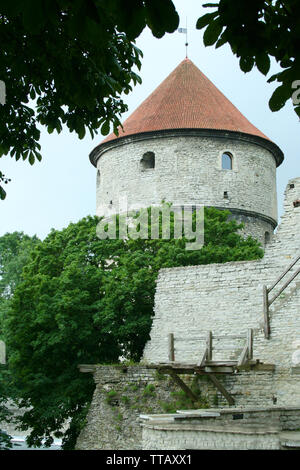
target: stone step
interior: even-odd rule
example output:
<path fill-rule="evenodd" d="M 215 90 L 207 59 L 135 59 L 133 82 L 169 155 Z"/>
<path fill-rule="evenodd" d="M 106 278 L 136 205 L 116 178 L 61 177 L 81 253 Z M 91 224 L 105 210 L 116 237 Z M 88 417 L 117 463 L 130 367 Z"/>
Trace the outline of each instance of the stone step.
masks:
<path fill-rule="evenodd" d="M 279 437 L 281 446 L 286 449 L 291 449 L 295 450 L 296 449 L 300 449 L 300 431 L 283 431 L 285 432 L 281 432 Z"/>

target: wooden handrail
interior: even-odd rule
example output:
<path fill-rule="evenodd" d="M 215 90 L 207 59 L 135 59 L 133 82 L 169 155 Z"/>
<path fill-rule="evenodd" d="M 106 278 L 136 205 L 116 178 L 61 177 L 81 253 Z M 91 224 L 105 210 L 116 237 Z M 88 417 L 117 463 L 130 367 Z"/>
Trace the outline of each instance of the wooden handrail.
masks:
<path fill-rule="evenodd" d="M 276 295 L 269 301 L 268 302 L 269 307 L 276 299 L 286 288 L 300 272 L 300 267 L 293 275 L 282 287 Z"/>
<path fill-rule="evenodd" d="M 212 331 L 208 331 L 206 337 L 206 344 L 204 352 L 202 356 L 197 363 L 197 367 L 206 367 L 204 366 L 210 363 L 215 364 L 215 361 L 212 361 L 213 349 L 213 338 L 227 338 L 224 335 L 220 336 L 214 336 Z M 239 364 L 237 365 L 242 365 L 247 362 L 253 358 L 253 331 L 251 328 L 247 330 L 247 334 L 246 343 L 243 350 L 242 354 L 238 361 L 233 362 Z M 175 337 L 174 333 L 168 333 L 168 359 L 169 363 L 175 363 Z M 238 335 L 228 335 L 232 338 L 239 339 L 244 338 L 244 336 Z"/>
<path fill-rule="evenodd" d="M 298 256 L 297 256 L 289 266 L 281 275 L 271 287 L 267 289 L 269 294 L 273 289 L 283 278 L 291 269 L 300 259 L 300 255 Z"/>
<path fill-rule="evenodd" d="M 296 277 L 300 272 L 300 268 L 291 276 L 274 296 L 269 301 L 269 294 L 276 286 L 287 274 L 300 259 L 300 255 L 298 255 L 283 273 L 279 277 L 275 282 L 270 288 L 263 286 L 263 298 L 264 320 L 264 330 L 265 338 L 269 339 L 270 335 L 270 329 L 269 308 L 270 306 L 288 286 Z"/>

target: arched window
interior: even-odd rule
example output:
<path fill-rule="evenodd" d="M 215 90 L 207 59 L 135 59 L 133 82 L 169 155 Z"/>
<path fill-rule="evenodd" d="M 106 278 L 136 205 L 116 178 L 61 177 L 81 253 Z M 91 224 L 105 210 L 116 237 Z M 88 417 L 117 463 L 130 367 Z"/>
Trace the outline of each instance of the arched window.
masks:
<path fill-rule="evenodd" d="M 233 158 L 232 154 L 228 152 L 224 152 L 222 156 L 222 169 L 227 170 L 232 170 Z"/>
<path fill-rule="evenodd" d="M 140 166 L 142 171 L 149 169 L 154 169 L 155 167 L 155 153 L 150 151 L 145 153 L 140 161 Z"/>
<path fill-rule="evenodd" d="M 270 234 L 267 230 L 265 233 L 265 246 L 268 242 L 269 243 L 271 236 L 270 238 Z"/>
<path fill-rule="evenodd" d="M 96 186 L 97 189 L 99 189 L 100 185 L 100 172 L 101 171 L 97 170 Z"/>

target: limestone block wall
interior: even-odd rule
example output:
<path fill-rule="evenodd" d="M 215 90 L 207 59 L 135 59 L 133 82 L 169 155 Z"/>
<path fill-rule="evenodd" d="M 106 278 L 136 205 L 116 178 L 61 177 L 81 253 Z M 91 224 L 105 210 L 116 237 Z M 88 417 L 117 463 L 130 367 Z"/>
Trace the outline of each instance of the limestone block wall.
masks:
<path fill-rule="evenodd" d="M 146 136 L 135 139 L 122 140 L 119 145 L 104 150 L 97 162 L 97 215 L 108 215 L 119 211 L 119 200 L 126 197 L 130 206 L 149 206 L 155 204 L 161 204 L 162 200 L 173 203 L 173 205 L 196 204 L 232 208 L 258 213 L 272 219 L 276 224 L 277 218 L 276 173 L 276 164 L 274 156 L 268 149 L 254 143 L 237 139 L 187 135 L 163 136 L 157 135 L 153 136 Z M 155 169 L 142 170 L 140 164 L 143 154 L 152 151 L 155 155 Z M 223 170 L 221 162 L 223 152 L 230 152 L 233 157 L 233 170 Z M 227 197 L 223 198 L 226 191 Z"/>
<path fill-rule="evenodd" d="M 95 365 L 93 366 L 80 366 L 81 372 L 92 372 L 96 386 L 88 414 L 86 420 L 86 424 L 78 438 L 76 448 L 82 450 L 93 450 L 97 449 L 106 450 L 112 449 L 117 450 L 142 449 L 142 431 L 139 418 L 141 413 L 163 413 L 164 404 L 173 403 L 172 395 L 179 392 L 178 388 L 167 376 L 161 376 L 152 369 L 148 369 L 142 365 Z"/>
<path fill-rule="evenodd" d="M 154 382 L 154 375 L 146 369 L 130 368 L 109 366 L 96 366 L 93 368 L 94 374 L 94 379 L 96 386 L 93 398 L 87 418 L 87 424 L 78 438 L 76 448 L 81 450 L 106 449 L 116 449 L 120 450 L 132 448 L 133 449 L 139 448 L 141 441 L 141 429 L 137 424 L 138 414 L 137 410 L 132 407 L 138 403 L 133 403 L 133 398 L 136 394 L 136 389 L 143 387 Z"/>
<path fill-rule="evenodd" d="M 270 339 L 265 339 L 263 329 L 264 323 L 262 285 L 270 287 L 284 270 L 300 252 L 300 207 L 294 207 L 293 202 L 300 199 L 300 177 L 289 181 L 285 194 L 285 212 L 277 232 L 267 246 L 264 258 L 257 261 L 230 263 L 167 269 L 161 270 L 158 278 L 155 302 L 155 315 L 151 332 L 151 338 L 145 347 L 144 358 L 145 362 L 168 362 L 168 334 L 173 333 L 175 337 L 175 360 L 182 362 L 196 362 L 203 355 L 206 335 L 209 330 L 213 331 L 214 341 L 213 359 L 235 359 L 242 350 L 243 339 L 237 339 L 232 336 L 246 337 L 247 328 L 254 328 L 254 358 L 275 365 L 275 372 L 257 372 L 241 373 L 223 378 L 223 382 L 236 399 L 236 405 L 253 404 L 270 405 L 271 403 L 290 404 L 300 403 L 300 372 L 291 366 L 291 356 L 295 349 L 295 342 L 300 339 L 300 277 L 296 278 L 270 308 L 270 322 L 271 334 Z M 203 387 L 212 392 L 210 385 L 203 382 Z M 299 267 L 299 263 L 291 270 L 289 277 Z M 277 290 L 284 284 L 285 279 L 278 284 Z"/>

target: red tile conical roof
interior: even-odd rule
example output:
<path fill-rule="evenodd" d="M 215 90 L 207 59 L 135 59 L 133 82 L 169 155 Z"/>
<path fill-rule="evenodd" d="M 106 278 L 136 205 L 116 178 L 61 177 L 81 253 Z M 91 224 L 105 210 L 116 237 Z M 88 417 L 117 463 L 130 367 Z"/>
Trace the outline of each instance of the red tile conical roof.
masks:
<path fill-rule="evenodd" d="M 104 139 L 103 143 L 130 135 L 153 131 L 176 129 L 211 129 L 235 131 L 257 136 L 270 140 L 245 118 L 240 112 L 189 59 L 184 59 L 175 69 L 125 121 L 123 125 L 124 129 L 119 128 L 119 138 L 113 133 Z"/>

